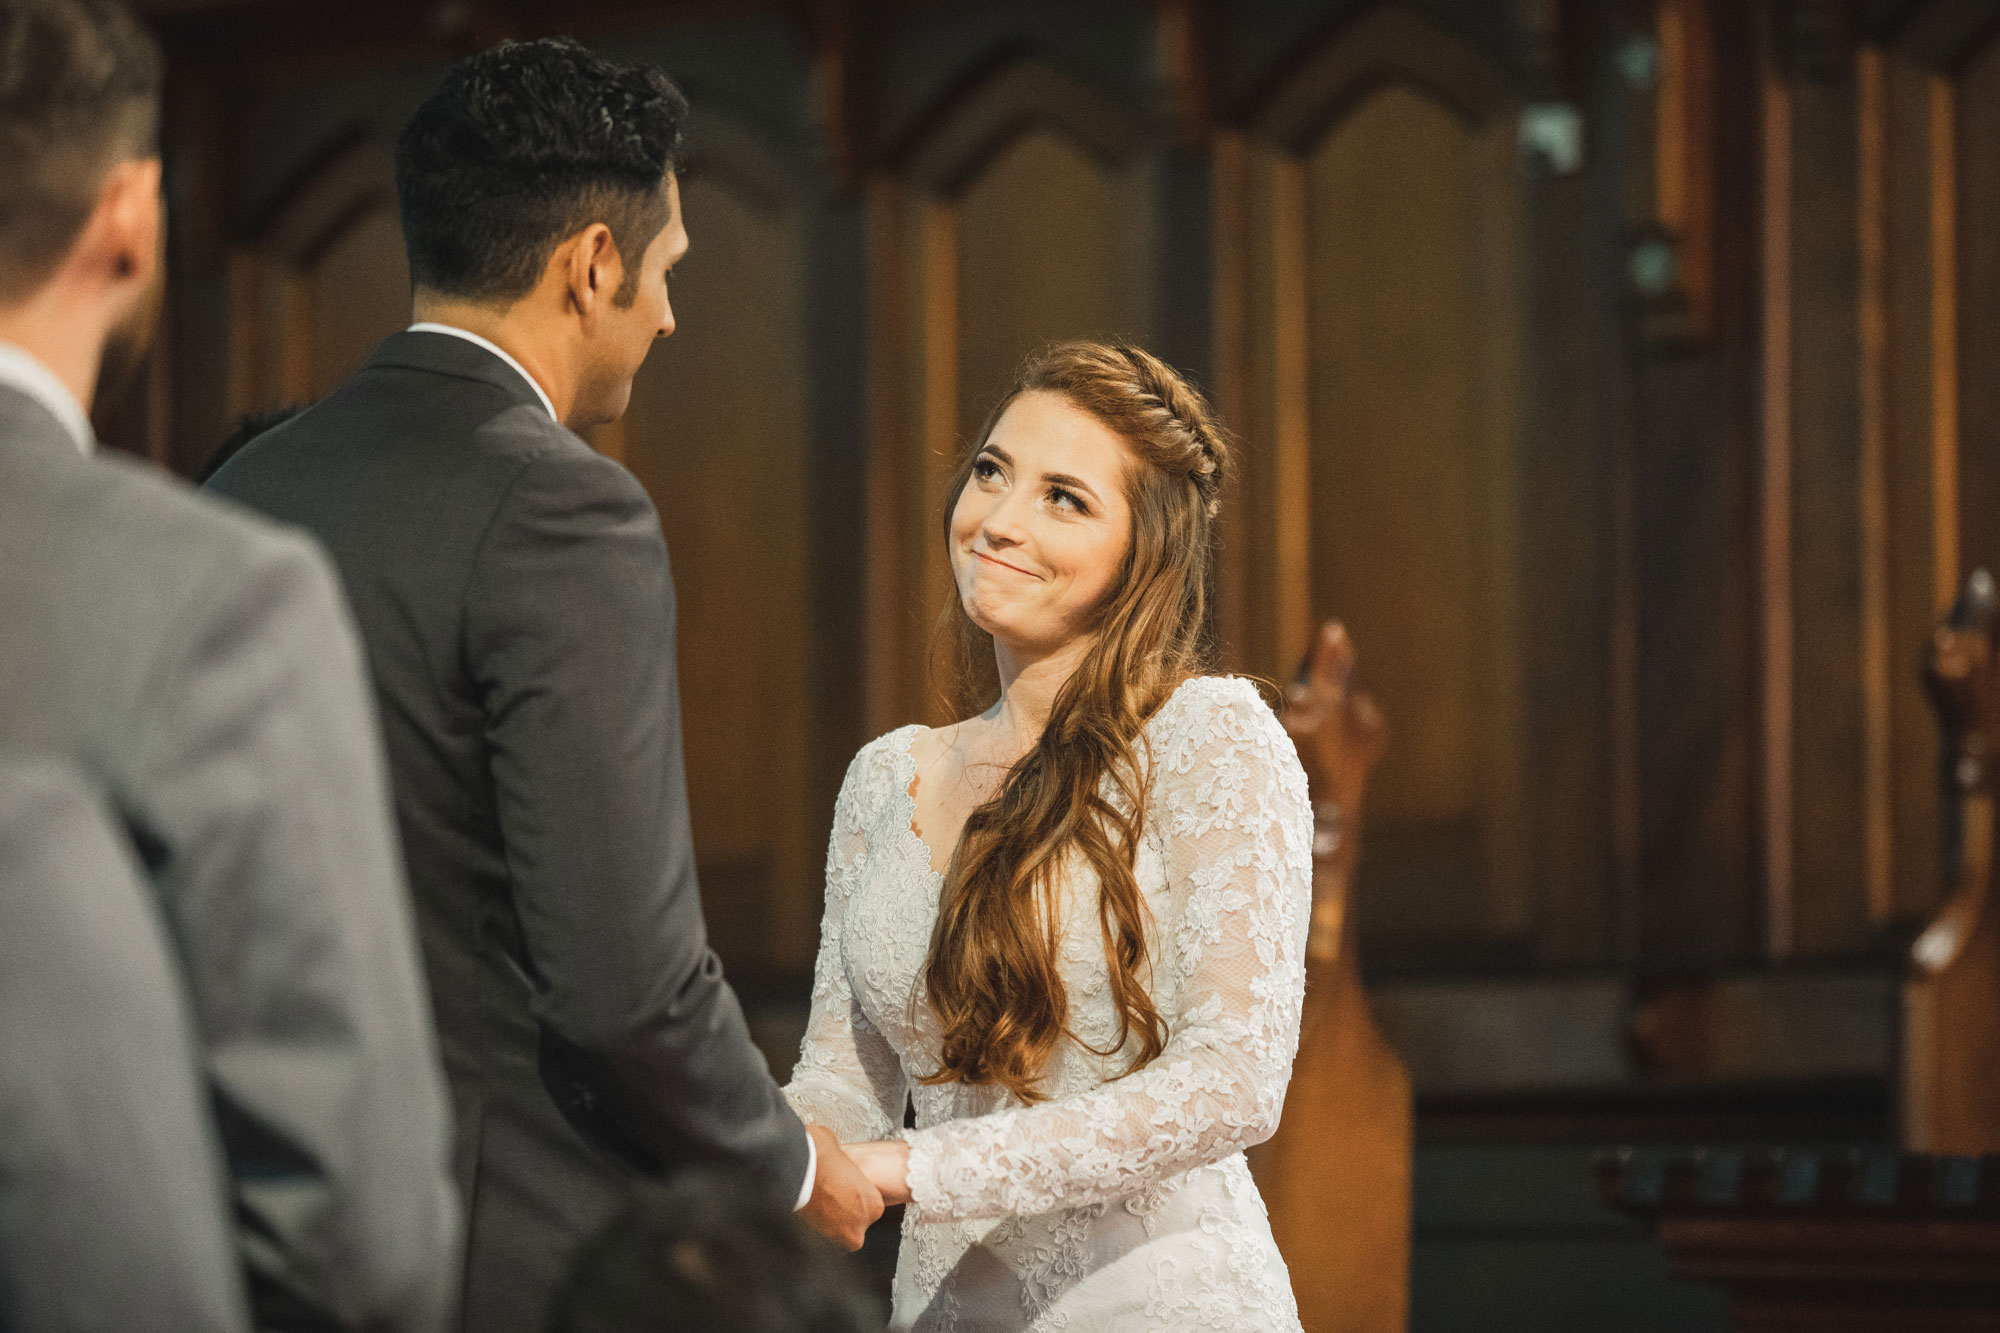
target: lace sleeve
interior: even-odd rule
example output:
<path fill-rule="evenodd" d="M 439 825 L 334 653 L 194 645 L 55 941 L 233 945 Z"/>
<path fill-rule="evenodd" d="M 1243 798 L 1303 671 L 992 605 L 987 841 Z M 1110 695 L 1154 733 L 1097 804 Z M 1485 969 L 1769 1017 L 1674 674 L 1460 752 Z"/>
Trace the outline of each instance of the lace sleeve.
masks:
<path fill-rule="evenodd" d="M 1271 1136 L 1278 1122 L 1297 1041 L 1310 904 L 1310 810 L 1304 777 L 1289 739 L 1247 681 L 1208 678 L 1183 687 L 1188 706 L 1154 750 L 1150 817 L 1164 833 L 1169 880 L 1184 908 L 1178 920 L 1160 921 L 1161 967 L 1178 970 L 1184 1001 L 1163 1054 L 1146 1068 L 1085 1093 L 909 1132 L 912 1215 L 922 1222 L 1027 1215 L 1131 1196 L 1170 1176 L 1226 1157 Z"/>
<path fill-rule="evenodd" d="M 873 801 L 881 799 L 882 766 L 874 761 L 878 747 L 865 747 L 851 764 L 838 798 L 825 871 L 825 908 L 808 1024 L 799 1062 L 784 1093 L 801 1120 L 829 1128 L 844 1142 L 883 1139 L 902 1125 L 907 1086 L 900 1059 L 856 1003 L 841 954 L 843 916 L 858 883 L 867 855 L 865 820 Z"/>

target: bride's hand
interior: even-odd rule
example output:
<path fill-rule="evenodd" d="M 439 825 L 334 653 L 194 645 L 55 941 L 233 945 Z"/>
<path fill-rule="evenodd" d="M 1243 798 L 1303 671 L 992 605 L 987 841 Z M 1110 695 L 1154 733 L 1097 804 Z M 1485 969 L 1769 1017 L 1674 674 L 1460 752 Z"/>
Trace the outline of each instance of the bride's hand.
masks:
<path fill-rule="evenodd" d="M 909 1203 L 908 1171 L 909 1145 L 901 1140 L 885 1140 L 844 1144 L 844 1150 L 869 1181 L 881 1193 L 885 1206 Z"/>

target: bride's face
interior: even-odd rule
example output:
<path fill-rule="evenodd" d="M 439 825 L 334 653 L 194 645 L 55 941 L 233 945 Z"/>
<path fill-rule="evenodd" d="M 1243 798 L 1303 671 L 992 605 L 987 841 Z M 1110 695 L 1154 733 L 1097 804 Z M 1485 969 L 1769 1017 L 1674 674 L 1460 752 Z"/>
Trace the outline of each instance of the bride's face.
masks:
<path fill-rule="evenodd" d="M 1130 539 L 1132 521 L 1123 483 L 1135 457 L 1119 436 L 1056 392 L 1032 391 L 1017 397 L 996 423 L 955 503 L 950 530 L 950 552 L 957 591 L 971 620 L 1004 644 L 1037 654 L 1056 650 L 1089 630 L 1095 610 L 1111 590 Z"/>

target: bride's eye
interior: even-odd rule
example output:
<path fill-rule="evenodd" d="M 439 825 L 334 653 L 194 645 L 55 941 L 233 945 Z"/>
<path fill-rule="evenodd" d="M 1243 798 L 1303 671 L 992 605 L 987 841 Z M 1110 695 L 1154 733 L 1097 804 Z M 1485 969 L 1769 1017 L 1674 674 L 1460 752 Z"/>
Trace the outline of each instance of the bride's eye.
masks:
<path fill-rule="evenodd" d="M 1051 488 L 1049 493 L 1051 501 L 1057 508 L 1078 515 L 1088 515 L 1089 509 L 1076 493 L 1059 486 Z"/>
<path fill-rule="evenodd" d="M 999 476 L 1000 472 L 1000 465 L 994 460 L 987 457 L 981 457 L 974 462 L 972 471 L 975 478 L 983 482 L 989 481 Z"/>

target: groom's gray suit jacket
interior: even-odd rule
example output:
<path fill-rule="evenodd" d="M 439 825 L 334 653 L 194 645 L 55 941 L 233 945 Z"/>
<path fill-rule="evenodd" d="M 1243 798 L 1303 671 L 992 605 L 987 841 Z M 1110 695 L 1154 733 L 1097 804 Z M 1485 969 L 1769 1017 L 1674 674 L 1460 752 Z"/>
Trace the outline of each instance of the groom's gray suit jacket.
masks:
<path fill-rule="evenodd" d="M 344 576 L 373 670 L 458 1130 L 457 1173 L 470 1209 L 464 1328 L 482 1333 L 537 1329 L 570 1250 L 614 1209 L 634 1174 L 706 1157 L 748 1166 L 789 1208 L 807 1171 L 808 1142 L 751 1042 L 737 1002 L 706 943 L 687 819 L 668 556 L 653 505 L 633 477 L 552 420 L 529 382 L 488 350 L 444 333 L 395 334 L 352 379 L 299 418 L 256 440 L 211 479 L 211 488 L 319 536 Z"/>
<path fill-rule="evenodd" d="M 440 1327 L 453 1293 L 458 1213 L 449 1178 L 444 1093 L 394 837 L 381 750 L 358 647 L 334 577 L 310 542 L 115 456 L 84 457 L 53 414 L 28 395 L 0 385 L 0 748 L 73 761 L 101 788 L 140 849 L 184 969 L 232 1182 L 240 1235 L 260 1322 L 270 1327 Z"/>

